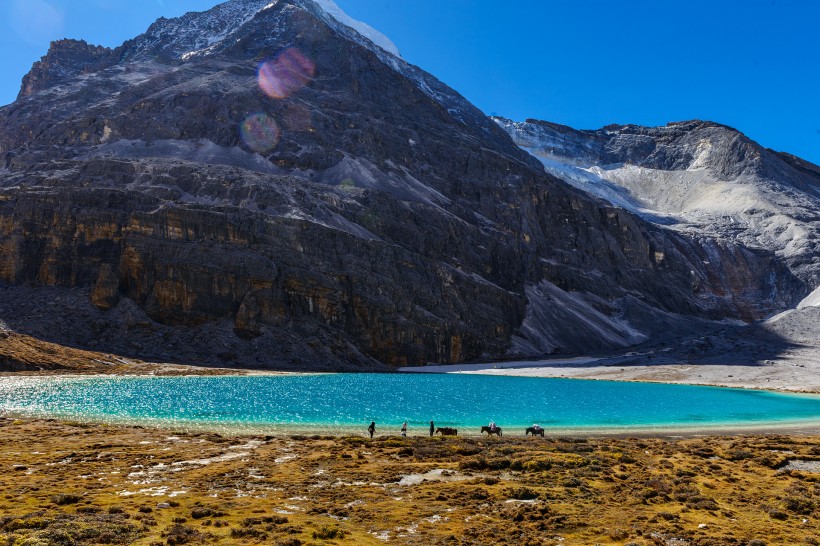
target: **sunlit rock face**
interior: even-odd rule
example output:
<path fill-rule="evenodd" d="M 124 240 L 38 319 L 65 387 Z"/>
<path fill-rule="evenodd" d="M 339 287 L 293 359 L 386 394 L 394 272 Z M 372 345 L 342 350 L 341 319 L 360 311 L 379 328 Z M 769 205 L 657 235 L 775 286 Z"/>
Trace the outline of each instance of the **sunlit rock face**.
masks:
<path fill-rule="evenodd" d="M 0 151 L 4 159 L 0 183 L 0 318 L 18 330 L 66 343 L 145 357 L 200 363 L 300 369 L 370 369 L 391 366 L 610 349 L 635 344 L 701 320 L 756 319 L 786 307 L 808 291 L 772 252 L 662 228 L 584 193 L 551 176 L 499 126 L 442 83 L 394 55 L 383 38 L 364 29 L 365 37 L 329 14 L 327 2 L 233 0 L 208 12 L 155 23 L 145 34 L 112 51 L 89 54 L 90 61 L 65 62 L 58 45 L 32 71 L 17 102 L 0 110 Z M 35 313 L 39 301 L 61 294 L 51 313 Z"/>
<path fill-rule="evenodd" d="M 774 253 L 799 277 L 811 287 L 820 286 L 820 168 L 793 156 L 766 149 L 732 128 L 710 122 L 698 121 L 671 123 L 664 127 L 612 126 L 592 131 L 581 131 L 555 124 L 533 120 L 519 123 L 500 118 L 494 118 L 520 146 L 542 161 L 546 170 L 582 190 L 636 213 L 649 220 L 695 237 L 704 236 L 721 240 L 732 240 L 751 248 L 761 248 Z"/>

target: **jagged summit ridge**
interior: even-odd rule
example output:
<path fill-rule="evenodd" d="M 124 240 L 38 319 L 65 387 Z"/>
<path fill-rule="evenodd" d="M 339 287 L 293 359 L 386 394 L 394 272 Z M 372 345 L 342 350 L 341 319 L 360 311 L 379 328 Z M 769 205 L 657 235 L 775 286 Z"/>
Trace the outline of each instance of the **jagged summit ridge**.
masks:
<path fill-rule="evenodd" d="M 398 48 L 385 36 L 368 25 L 350 18 L 331 0 L 229 0 L 205 12 L 191 12 L 177 18 L 170 19 L 160 18 L 142 35 L 127 45 L 124 54 L 125 59 L 143 60 L 157 54 L 176 59 L 187 60 L 196 56 L 206 55 L 230 46 L 234 35 L 260 12 L 275 7 L 280 3 L 287 3 L 311 13 L 344 34 L 367 47 L 378 47 L 395 56 L 399 56 Z"/>
<path fill-rule="evenodd" d="M 74 77 L 118 65 L 163 59 L 169 61 L 184 62 L 217 54 L 234 45 L 244 34 L 243 28 L 262 12 L 282 4 L 307 11 L 346 39 L 372 50 L 383 63 L 415 82 L 419 89 L 442 105 L 451 115 L 464 124 L 482 124 L 486 133 L 492 130 L 483 113 L 438 79 L 401 58 L 397 47 L 385 36 L 368 25 L 350 18 L 331 0 L 229 0 L 205 12 L 190 12 L 180 17 L 171 19 L 161 18 L 151 25 L 145 33 L 112 50 L 103 47 L 105 54 L 85 60 L 72 70 L 53 71 L 54 59 L 61 59 L 64 49 L 56 42 L 42 60 L 35 63 L 31 71 L 25 78 L 18 99 L 52 87 L 70 83 Z M 276 42 L 275 29 L 271 29 L 271 42 Z"/>

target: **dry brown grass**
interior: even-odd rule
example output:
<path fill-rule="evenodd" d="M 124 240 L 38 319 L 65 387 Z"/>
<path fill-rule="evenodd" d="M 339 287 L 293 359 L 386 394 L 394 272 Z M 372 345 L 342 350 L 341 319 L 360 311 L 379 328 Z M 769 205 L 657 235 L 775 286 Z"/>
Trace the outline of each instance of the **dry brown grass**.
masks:
<path fill-rule="evenodd" d="M 288 546 L 338 544 L 506 544 L 525 545 L 561 544 L 679 545 L 820 544 L 816 521 L 820 513 L 820 474 L 777 471 L 781 463 L 790 458 L 820 459 L 820 437 L 769 436 L 654 439 L 429 438 L 239 437 L 39 420 L 1 420 L 0 425 L 0 544 L 279 544 Z"/>
<path fill-rule="evenodd" d="M 216 368 L 207 368 L 170 364 L 145 362 L 137 359 L 125 358 L 121 356 L 78 349 L 41 340 L 33 337 L 0 329 L 0 373 L 8 373 L 25 372 L 30 375 L 79 374 L 137 374 L 170 375 L 194 374 L 201 375 L 242 374 L 243 370 L 231 370 Z"/>
<path fill-rule="evenodd" d="M 78 373 L 103 372 L 117 366 L 105 363 L 113 360 L 111 356 L 93 352 L 76 349 L 44 341 L 28 336 L 11 332 L 0 332 L 0 370 L 7 371 L 74 371 Z"/>

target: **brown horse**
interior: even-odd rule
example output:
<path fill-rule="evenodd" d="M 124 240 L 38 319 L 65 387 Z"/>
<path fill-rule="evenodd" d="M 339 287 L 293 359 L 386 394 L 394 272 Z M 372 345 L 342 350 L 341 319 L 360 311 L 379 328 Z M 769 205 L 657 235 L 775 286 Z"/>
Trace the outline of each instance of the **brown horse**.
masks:
<path fill-rule="evenodd" d="M 527 434 L 532 434 L 534 438 L 534 436 L 539 435 L 544 438 L 544 430 L 543 428 L 535 429 L 535 427 L 527 427 L 525 431 L 525 436 L 529 435 Z"/>
<path fill-rule="evenodd" d="M 436 428 L 435 433 L 439 433 L 443 436 L 456 436 L 458 433 L 457 429 L 452 427 L 438 427 L 440 428 Z"/>
<path fill-rule="evenodd" d="M 492 429 L 488 426 L 482 426 L 481 429 L 481 433 L 487 432 L 488 433 L 488 437 L 492 435 L 492 434 L 496 434 L 498 437 L 502 437 L 502 431 L 501 427 L 495 427 L 495 429 Z"/>

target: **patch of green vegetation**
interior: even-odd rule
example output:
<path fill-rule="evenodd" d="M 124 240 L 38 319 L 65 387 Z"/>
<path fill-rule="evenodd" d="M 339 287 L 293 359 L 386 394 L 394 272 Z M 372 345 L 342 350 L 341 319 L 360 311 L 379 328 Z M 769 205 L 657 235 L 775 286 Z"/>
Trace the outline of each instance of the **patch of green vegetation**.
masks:
<path fill-rule="evenodd" d="M 350 533 L 335 527 L 326 526 L 322 526 L 316 531 L 312 532 L 312 538 L 322 540 L 327 540 L 342 539 Z"/>

